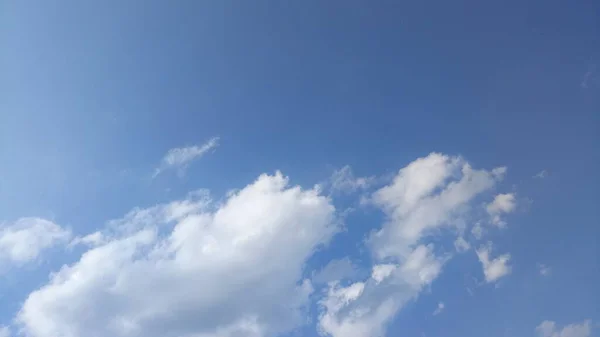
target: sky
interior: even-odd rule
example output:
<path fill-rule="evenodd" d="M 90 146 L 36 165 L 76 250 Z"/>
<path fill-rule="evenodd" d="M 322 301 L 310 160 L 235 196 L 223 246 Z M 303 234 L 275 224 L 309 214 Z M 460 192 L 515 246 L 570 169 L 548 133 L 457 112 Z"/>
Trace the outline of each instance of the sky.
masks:
<path fill-rule="evenodd" d="M 487 336 L 600 337 L 600 201 L 597 191 L 600 184 L 600 6 L 597 1 L 336 1 L 0 1 L 0 337 L 283 337 Z"/>

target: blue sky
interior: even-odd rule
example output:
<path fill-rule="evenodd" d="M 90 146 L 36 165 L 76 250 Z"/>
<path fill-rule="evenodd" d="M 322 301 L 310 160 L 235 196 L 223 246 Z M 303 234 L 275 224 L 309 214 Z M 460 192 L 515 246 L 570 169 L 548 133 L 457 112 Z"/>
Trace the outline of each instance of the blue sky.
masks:
<path fill-rule="evenodd" d="M 587 337 L 600 335 L 598 172 L 600 168 L 600 7 L 596 1 L 415 2 L 353 1 L 214 1 L 0 2 L 0 327 L 0 336 L 171 336 L 175 337 L 292 336 L 510 336 Z"/>

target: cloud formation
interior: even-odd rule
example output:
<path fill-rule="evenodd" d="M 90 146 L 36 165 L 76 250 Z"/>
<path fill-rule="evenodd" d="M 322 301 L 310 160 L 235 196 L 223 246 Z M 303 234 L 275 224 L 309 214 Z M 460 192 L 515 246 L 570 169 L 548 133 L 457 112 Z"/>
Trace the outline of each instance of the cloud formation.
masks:
<path fill-rule="evenodd" d="M 478 258 L 482 265 L 483 269 L 484 276 L 487 283 L 492 283 L 507 275 L 511 273 L 511 268 L 508 264 L 510 258 L 510 254 L 501 255 L 493 259 L 490 258 L 492 247 L 491 243 L 486 246 L 484 246 L 477 250 L 477 254 Z"/>
<path fill-rule="evenodd" d="M 548 266 L 544 264 L 539 264 L 537 265 L 540 275 L 545 276 L 546 276 L 550 275 L 551 271 L 551 268 Z"/>
<path fill-rule="evenodd" d="M 55 246 L 67 243 L 71 236 L 71 232 L 52 222 L 44 219 L 31 217 L 33 218 L 22 218 L 13 223 L 4 224 L 0 224 L 0 263 L 9 263 L 19 265 L 36 260 L 42 252 Z"/>
<path fill-rule="evenodd" d="M 502 177 L 507 169 L 500 168 L 489 171 L 474 169 L 461 158 L 432 153 L 426 157 L 420 158 L 401 169 L 390 184 L 374 192 L 371 198 L 373 204 L 383 210 L 387 219 L 381 228 L 369 237 L 368 246 L 375 262 L 371 276 L 366 280 L 345 286 L 340 283 L 332 283 L 326 295 L 320 302 L 321 311 L 318 328 L 322 334 L 337 337 L 382 337 L 385 333 L 387 324 L 406 303 L 415 297 L 439 275 L 448 255 L 436 253 L 435 246 L 427 239 L 442 233 L 443 228 L 455 227 L 469 217 L 471 205 L 476 196 L 491 189 Z"/>
<path fill-rule="evenodd" d="M 230 196 L 223 204 L 213 204 L 206 193 L 193 193 L 185 199 L 147 209 L 135 209 L 122 219 L 110 222 L 102 233 L 102 240 L 91 240 L 94 244 L 76 262 L 51 275 L 49 282 L 28 296 L 16 318 L 18 325 L 28 337 L 100 337 L 111 336 L 178 337 L 183 336 L 200 337 L 270 336 L 293 329 L 304 322 L 309 296 L 312 291 L 311 282 L 302 278 L 305 261 L 320 246 L 326 243 L 339 230 L 331 200 L 315 189 L 305 190 L 296 186 L 289 186 L 287 178 L 278 173 L 274 175 L 261 175 L 256 181 Z"/>
<path fill-rule="evenodd" d="M 486 206 L 486 209 L 490 216 L 492 224 L 497 226 L 502 227 L 506 226 L 506 221 L 502 220 L 501 215 L 513 212 L 516 207 L 516 202 L 514 194 L 509 193 L 507 194 L 500 194 L 496 195 L 493 201 Z"/>
<path fill-rule="evenodd" d="M 463 158 L 434 153 L 416 160 L 399 170 L 391 182 L 375 191 L 346 173 L 340 175 L 342 181 L 365 191 L 369 204 L 383 212 L 383 220 L 364 242 L 371 259 L 370 273 L 362 274 L 356 264 L 347 257 L 332 261 L 315 273 L 305 269 L 308 260 L 342 229 L 342 212 L 336 210 L 331 199 L 318 187 L 307 189 L 290 185 L 287 177 L 278 172 L 272 175 L 264 174 L 250 184 L 227 194 L 224 200 L 215 203 L 207 190 L 198 190 L 179 200 L 147 208 L 136 208 L 119 219 L 109 221 L 103 230 L 76 237 L 70 244 L 85 250 L 80 258 L 51 274 L 48 282 L 28 295 L 16 317 L 14 328 L 28 337 L 103 337 L 107 336 L 124 337 L 271 337 L 291 332 L 306 323 L 312 300 L 316 300 L 318 309 L 317 329 L 321 335 L 335 337 L 383 337 L 388 324 L 407 303 L 413 300 L 439 276 L 445 263 L 456 254 L 471 249 L 464 236 L 467 223 L 481 215 L 481 198 L 488 198 L 506 172 L 506 168 L 474 169 Z M 477 249 L 487 282 L 494 282 L 510 272 L 509 254 L 491 259 L 491 245 Z M 503 214 L 514 210 L 513 194 L 500 194 L 486 208 L 489 214 Z M 450 247 L 439 246 L 440 238 L 449 238 Z M 439 314 L 446 306 L 441 301 L 433 315 Z M 62 242 L 69 242 L 70 234 Z"/>
<path fill-rule="evenodd" d="M 471 247 L 469 243 L 461 236 L 462 237 L 458 237 L 454 242 L 454 246 L 457 252 L 463 252 L 468 251 Z"/>
<path fill-rule="evenodd" d="M 341 192 L 348 193 L 356 191 L 365 189 L 371 186 L 376 178 L 372 177 L 355 177 L 352 170 L 350 166 L 345 166 L 338 170 L 334 171 L 330 179 L 331 183 L 331 187 L 334 192 Z"/>
<path fill-rule="evenodd" d="M 187 167 L 192 161 L 200 158 L 210 151 L 216 148 L 219 144 L 219 137 L 213 137 L 205 143 L 201 145 L 196 145 L 188 147 L 177 148 L 173 148 L 168 151 L 162 159 L 160 166 L 156 168 L 153 177 L 157 176 L 165 170 L 173 169 L 177 169 L 180 175 L 184 174 Z"/>
<path fill-rule="evenodd" d="M 596 64 L 591 64 L 588 68 L 588 69 L 584 74 L 581 82 L 580 85 L 583 88 L 587 90 L 589 82 L 591 77 L 592 79 L 592 75 L 595 71 L 596 69 Z"/>
<path fill-rule="evenodd" d="M 445 308 L 445 304 L 443 302 L 439 302 L 437 307 L 436 309 L 433 313 L 434 317 L 435 316 L 441 313 Z"/>
<path fill-rule="evenodd" d="M 545 321 L 536 327 L 536 331 L 540 337 L 589 337 L 591 334 L 591 320 L 586 320 L 580 323 L 569 324 L 561 329 L 557 328 L 555 321 Z"/>

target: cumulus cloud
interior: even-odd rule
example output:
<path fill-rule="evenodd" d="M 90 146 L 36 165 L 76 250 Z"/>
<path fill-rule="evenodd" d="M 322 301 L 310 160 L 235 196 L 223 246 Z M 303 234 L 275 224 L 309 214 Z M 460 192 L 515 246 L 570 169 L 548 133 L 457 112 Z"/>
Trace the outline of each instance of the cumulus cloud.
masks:
<path fill-rule="evenodd" d="M 0 337 L 10 337 L 10 331 L 9 327 L 5 326 L 0 326 Z"/>
<path fill-rule="evenodd" d="M 539 179 L 542 179 L 547 177 L 548 173 L 546 170 L 543 170 L 539 172 L 532 177 Z"/>
<path fill-rule="evenodd" d="M 485 278 L 486 282 L 490 283 L 495 282 L 501 278 L 511 273 L 511 268 L 508 264 L 510 258 L 510 254 L 505 254 L 497 257 L 493 259 L 490 259 L 490 255 L 492 248 L 491 243 L 486 246 L 482 247 L 476 251 L 478 258 L 481 263 L 483 267 L 483 271 Z"/>
<path fill-rule="evenodd" d="M 19 265 L 36 260 L 43 251 L 58 245 L 67 243 L 71 236 L 70 231 L 50 221 L 39 218 L 22 218 L 13 223 L 5 223 L 0 225 L 0 262 L 16 264 Z"/>
<path fill-rule="evenodd" d="M 561 329 L 559 329 L 554 321 L 545 321 L 536 327 L 536 331 L 540 337 L 587 337 L 591 336 L 591 320 L 586 320 L 580 323 L 569 324 Z"/>
<path fill-rule="evenodd" d="M 375 180 L 374 177 L 355 177 L 352 170 L 350 166 L 345 166 L 339 170 L 335 170 L 330 179 L 331 183 L 331 187 L 334 192 L 343 192 L 348 193 L 367 188 L 371 186 Z"/>
<path fill-rule="evenodd" d="M 443 302 L 439 302 L 437 307 L 436 309 L 433 313 L 434 317 L 435 316 L 441 313 L 445 308 L 445 304 Z"/>
<path fill-rule="evenodd" d="M 438 276 L 448 256 L 436 254 L 435 247 L 428 239 L 443 232 L 443 228 L 456 226 L 468 219 L 472 204 L 476 196 L 491 189 L 507 170 L 503 167 L 491 171 L 475 170 L 461 158 L 432 153 L 428 156 L 416 160 L 400 170 L 390 184 L 376 191 L 371 197 L 372 203 L 382 209 L 387 219 L 381 228 L 368 238 L 368 247 L 376 264 L 370 277 L 362 282 L 356 282 L 347 286 L 334 283 L 320 303 L 321 311 L 318 327 L 322 334 L 337 337 L 380 337 L 384 335 L 387 324 L 406 303 L 414 298 Z"/>
<path fill-rule="evenodd" d="M 123 218 L 110 222 L 100 235 L 87 236 L 90 248 L 75 263 L 64 266 L 50 277 L 49 282 L 33 292 L 26 298 L 15 321 L 27 337 L 103 337 L 107 336 L 124 337 L 232 337 L 243 336 L 258 337 L 273 336 L 293 329 L 305 321 L 309 296 L 313 290 L 311 282 L 302 278 L 304 264 L 316 249 L 328 242 L 339 229 L 332 202 L 317 189 L 305 189 L 289 185 L 287 178 L 278 173 L 274 175 L 262 175 L 253 183 L 228 196 L 224 203 L 214 204 L 206 193 L 195 193 L 182 200 L 145 209 L 135 209 Z"/>
<path fill-rule="evenodd" d="M 202 145 L 196 145 L 188 147 L 177 148 L 173 148 L 168 151 L 162 159 L 160 166 L 156 168 L 153 177 L 157 176 L 165 170 L 173 169 L 177 169 L 179 174 L 184 174 L 186 168 L 193 160 L 201 158 L 203 156 L 211 150 L 215 149 L 219 144 L 219 137 L 214 137 Z"/>
<path fill-rule="evenodd" d="M 486 209 L 489 214 L 491 218 L 492 223 L 500 227 L 505 227 L 506 223 L 501 217 L 502 214 L 510 213 L 514 211 L 516 207 L 516 203 L 514 194 L 500 194 L 496 195 L 493 201 L 486 206 Z"/>

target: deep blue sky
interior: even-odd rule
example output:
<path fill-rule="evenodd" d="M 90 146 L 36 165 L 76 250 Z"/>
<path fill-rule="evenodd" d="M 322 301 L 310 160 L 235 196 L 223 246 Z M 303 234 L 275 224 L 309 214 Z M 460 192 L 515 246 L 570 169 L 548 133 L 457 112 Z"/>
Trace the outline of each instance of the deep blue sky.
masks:
<path fill-rule="evenodd" d="M 567 324 L 589 318 L 599 321 L 599 253 L 600 91 L 600 1 L 363 1 L 58 1 L 0 1 L 0 221 L 11 221 L 24 216 L 41 216 L 85 234 L 136 206 L 148 206 L 176 198 L 195 188 L 209 188 L 217 195 L 245 185 L 261 173 L 282 170 L 294 183 L 309 187 L 326 179 L 334 169 L 349 164 L 357 175 L 385 175 L 432 151 L 465 156 L 475 167 L 509 166 L 509 175 L 502 189 L 516 192 L 522 203 L 512 225 L 497 242 L 516 260 L 511 281 L 498 288 L 487 287 L 471 298 L 464 290 L 465 276 L 458 265 L 450 264 L 438 281 L 456 287 L 437 287 L 399 315 L 388 335 L 418 336 L 425 328 L 427 336 L 487 336 L 533 335 L 533 328 L 544 318 Z M 214 136 L 220 136 L 219 149 L 193 166 L 184 177 L 150 176 L 167 149 L 202 143 Z M 439 298 L 460 298 L 433 322 L 428 314 Z M 540 282 L 535 263 L 552 265 L 552 277 Z M 19 304 L 0 306 L 0 321 L 9 321 Z M 373 226 L 359 216 L 349 222 L 359 226 Z M 543 169 L 549 173 L 545 179 L 531 178 Z M 13 290 L 24 295 L 32 289 Z"/>

